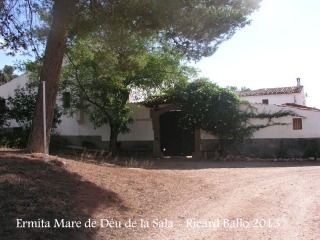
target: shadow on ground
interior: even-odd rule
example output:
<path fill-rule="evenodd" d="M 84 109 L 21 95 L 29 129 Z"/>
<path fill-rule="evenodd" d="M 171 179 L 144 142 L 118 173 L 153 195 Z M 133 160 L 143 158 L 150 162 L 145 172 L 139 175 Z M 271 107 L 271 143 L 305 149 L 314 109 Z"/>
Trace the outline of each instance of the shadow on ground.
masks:
<path fill-rule="evenodd" d="M 83 181 L 80 175 L 68 172 L 63 166 L 52 166 L 41 161 L 17 157 L 16 152 L 15 155 L 2 151 L 0 158 L 0 239 L 95 239 L 97 228 L 85 228 L 83 225 L 92 216 L 99 206 L 106 208 L 122 208 L 118 210 L 123 210 L 126 208 L 122 205 L 122 201 L 116 193 L 101 188 L 90 182 Z M 55 219 L 67 221 L 74 220 L 81 221 L 82 226 L 79 228 L 68 228 L 54 227 Z M 17 228 L 17 219 L 21 219 L 24 221 L 33 221 L 34 227 Z M 50 228 L 43 228 L 41 222 L 42 220 L 49 221 Z"/>

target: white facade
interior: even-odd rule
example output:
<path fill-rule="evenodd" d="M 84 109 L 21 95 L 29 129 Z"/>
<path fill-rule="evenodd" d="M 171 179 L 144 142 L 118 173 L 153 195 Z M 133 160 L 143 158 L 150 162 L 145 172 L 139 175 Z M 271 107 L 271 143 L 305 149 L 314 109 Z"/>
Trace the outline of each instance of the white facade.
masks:
<path fill-rule="evenodd" d="M 304 106 L 306 105 L 306 96 L 304 91 L 304 87 L 301 85 L 300 78 L 297 78 L 296 86 L 289 87 L 269 88 L 238 92 L 238 95 L 243 99 L 247 101 L 252 104 L 267 104 L 272 105 L 276 104 L 276 105 L 288 103 L 291 103 Z"/>
<path fill-rule="evenodd" d="M 320 138 L 320 110 L 309 108 L 304 108 L 304 109 L 296 107 L 282 106 L 271 105 L 267 106 L 258 106 L 260 112 L 275 112 L 281 110 L 290 110 L 301 116 L 302 125 L 302 129 L 293 129 L 293 119 L 300 118 L 296 116 L 288 116 L 278 119 L 274 119 L 275 122 L 280 122 L 288 125 L 273 126 L 261 129 L 253 134 L 253 138 L 286 138 L 290 139 L 295 138 Z M 261 120 L 255 120 L 251 123 L 257 123 L 261 122 Z"/>
<path fill-rule="evenodd" d="M 68 136 L 101 136 L 102 141 L 108 141 L 110 134 L 110 129 L 109 124 L 95 129 L 93 125 L 90 121 L 87 115 L 79 112 L 71 116 L 63 115 L 61 119 L 63 121 L 58 126 L 57 130 L 61 135 Z M 137 104 L 130 104 L 129 106 L 132 111 L 131 116 L 134 120 L 134 124 L 128 125 L 131 131 L 127 134 L 120 134 L 118 138 L 119 141 L 153 141 L 154 138 L 153 133 L 152 124 L 148 108 L 142 107 Z"/>
<path fill-rule="evenodd" d="M 248 101 L 249 103 L 256 104 L 262 104 L 264 100 L 268 100 L 268 104 L 271 105 L 277 105 L 287 103 L 293 103 L 299 105 L 306 105 L 306 101 L 304 92 L 303 89 L 301 93 L 281 94 L 264 95 L 252 96 L 242 96 L 241 98 Z"/>
<path fill-rule="evenodd" d="M 90 121 L 87 115 L 79 111 L 72 116 L 64 115 L 61 118 L 62 122 L 58 126 L 57 130 L 61 135 L 66 136 L 101 136 L 102 141 L 108 141 L 110 134 L 110 129 L 109 124 L 95 129 L 93 125 Z M 119 141 L 153 141 L 154 137 L 152 126 L 152 122 L 150 116 L 148 108 L 142 107 L 137 104 L 129 104 L 132 111 L 131 116 L 134 120 L 134 124 L 127 126 L 131 129 L 130 133 L 124 135 L 120 134 L 118 138 Z M 9 96 L 13 96 L 15 90 L 18 86 L 23 87 L 27 84 L 28 80 L 28 74 L 24 74 L 0 86 L 0 97 L 6 100 Z M 12 120 L 10 127 L 18 127 L 18 125 Z"/>
<path fill-rule="evenodd" d="M 288 110 L 295 112 L 298 116 L 288 116 L 277 119 L 274 119 L 274 122 L 287 124 L 285 125 L 277 125 L 264 128 L 260 129 L 253 133 L 252 139 L 279 139 L 284 138 L 288 139 L 305 138 L 320 138 L 320 110 L 306 107 L 304 108 L 286 106 L 272 105 L 256 104 L 251 105 L 258 110 L 256 111 L 260 113 L 266 112 L 267 113 L 271 113 Z M 302 129 L 296 130 L 293 129 L 293 118 L 301 118 L 302 124 Z M 201 139 L 216 139 L 215 137 L 207 133 L 202 131 L 201 134 Z M 262 124 L 266 124 L 267 120 L 254 119 L 250 122 L 255 125 Z"/>
<path fill-rule="evenodd" d="M 14 93 L 14 91 L 18 86 L 23 87 L 25 86 L 28 81 L 28 74 L 24 74 L 20 76 L 0 86 L 0 97 L 7 99 L 11 94 L 11 97 Z"/>
<path fill-rule="evenodd" d="M 304 99 L 304 93 L 302 89 L 299 93 L 243 97 L 252 103 L 261 103 L 252 105 L 257 108 L 259 112 L 275 112 L 281 110 L 291 110 L 304 117 L 302 120 L 302 129 L 298 130 L 293 130 L 292 120 L 297 117 L 288 116 L 274 121 L 280 121 L 288 125 L 273 126 L 258 130 L 253 134 L 252 139 L 279 139 L 284 138 L 288 139 L 307 138 L 320 138 L 320 110 L 301 106 Z M 108 141 L 110 134 L 110 127 L 106 125 L 95 129 L 93 125 L 89 120 L 87 115 L 79 112 L 70 116 L 62 115 L 62 121 L 56 130 L 63 136 L 69 136 L 73 137 L 82 136 L 94 136 L 101 137 L 101 141 Z M 118 141 L 155 141 L 154 127 L 150 115 L 150 109 L 134 103 L 129 105 L 132 110 L 132 116 L 134 120 L 133 124 L 128 126 L 132 131 L 126 135 L 119 134 Z M 0 87 L 0 97 L 7 99 L 9 95 L 13 95 L 14 91 L 19 85 L 22 87 L 28 82 L 28 75 L 25 74 L 1 86 Z M 200 139 L 215 139 L 214 136 L 201 132 Z M 262 99 L 269 98 L 269 105 L 261 104 Z M 296 103 L 291 106 L 284 105 L 284 103 Z M 253 123 L 258 123 L 263 120 L 253 120 Z M 15 127 L 14 122 L 10 127 Z"/>

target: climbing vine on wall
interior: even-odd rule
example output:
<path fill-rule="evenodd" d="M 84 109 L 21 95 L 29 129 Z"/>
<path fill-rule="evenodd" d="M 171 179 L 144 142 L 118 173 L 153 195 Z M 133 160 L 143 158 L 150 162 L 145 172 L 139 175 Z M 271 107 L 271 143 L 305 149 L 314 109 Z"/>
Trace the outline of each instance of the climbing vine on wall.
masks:
<path fill-rule="evenodd" d="M 258 112 L 258 109 L 250 105 L 248 102 L 241 100 L 237 94 L 225 88 L 222 88 L 206 79 L 200 79 L 183 86 L 177 86 L 174 90 L 159 98 L 150 98 L 147 102 L 150 107 L 154 103 L 159 104 L 159 99 L 169 99 L 172 103 L 172 99 L 179 104 L 182 112 L 182 116 L 180 123 L 183 127 L 192 131 L 195 129 L 201 129 L 218 137 L 222 141 L 226 139 L 231 140 L 242 140 L 246 138 L 250 138 L 254 132 L 260 129 L 272 126 L 289 124 L 279 120 L 287 116 L 299 116 L 295 112 L 288 110 L 281 110 L 274 112 Z M 253 119 L 265 120 L 258 124 L 254 124 Z"/>

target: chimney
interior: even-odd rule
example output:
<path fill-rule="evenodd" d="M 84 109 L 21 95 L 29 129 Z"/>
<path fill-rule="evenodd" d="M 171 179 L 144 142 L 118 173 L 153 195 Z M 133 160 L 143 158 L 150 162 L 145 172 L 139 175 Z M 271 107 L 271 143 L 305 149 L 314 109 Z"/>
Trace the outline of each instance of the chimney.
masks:
<path fill-rule="evenodd" d="M 300 87 L 301 86 L 300 82 L 300 78 L 295 79 L 297 80 L 297 87 Z"/>

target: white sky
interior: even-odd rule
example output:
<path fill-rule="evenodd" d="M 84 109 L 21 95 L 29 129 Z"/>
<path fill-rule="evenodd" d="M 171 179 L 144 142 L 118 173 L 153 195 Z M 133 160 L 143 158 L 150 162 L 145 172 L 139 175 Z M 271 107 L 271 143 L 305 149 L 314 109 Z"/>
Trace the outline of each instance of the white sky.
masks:
<path fill-rule="evenodd" d="M 292 86 L 296 85 L 296 78 L 301 77 L 301 84 L 305 86 L 305 91 L 308 95 L 307 102 L 308 106 L 320 108 L 320 6 L 320 0 L 263 0 L 260 10 L 252 15 L 252 24 L 240 30 L 229 40 L 223 43 L 215 54 L 211 57 L 202 60 L 195 65 L 202 71 L 202 75 L 209 78 L 221 86 L 245 86 L 252 89 L 278 87 Z M 4 53 L 0 51 L 0 69 L 6 64 L 12 65 L 18 57 L 14 58 L 6 57 Z"/>
<path fill-rule="evenodd" d="M 291 86 L 295 86 L 297 77 L 301 77 L 301 84 L 305 87 L 305 91 L 308 95 L 307 102 L 308 106 L 320 108 L 320 0 L 263 0 L 260 10 L 252 15 L 252 24 L 240 30 L 229 40 L 223 43 L 218 50 L 213 56 L 201 60 L 196 66 L 202 71 L 202 75 L 209 78 L 214 82 L 223 87 L 228 86 L 244 86 L 253 89 Z"/>

